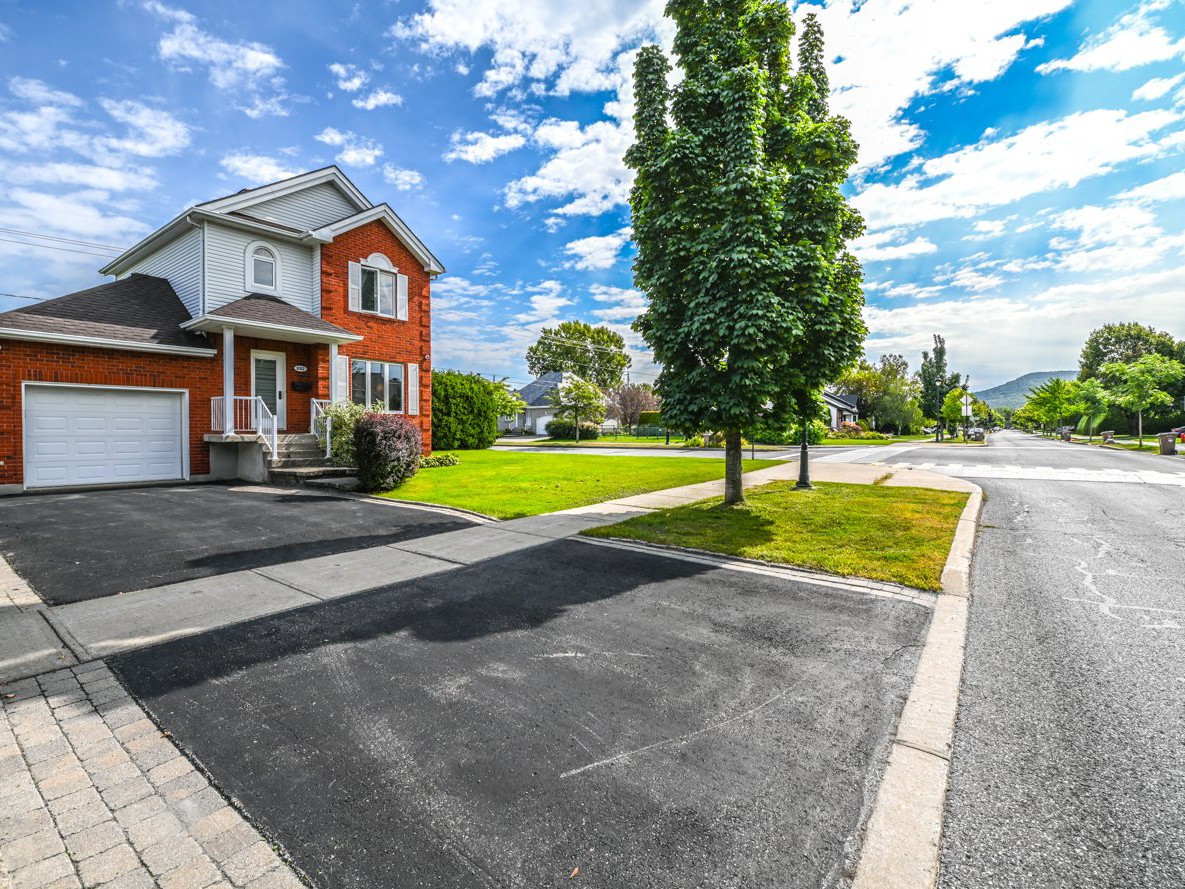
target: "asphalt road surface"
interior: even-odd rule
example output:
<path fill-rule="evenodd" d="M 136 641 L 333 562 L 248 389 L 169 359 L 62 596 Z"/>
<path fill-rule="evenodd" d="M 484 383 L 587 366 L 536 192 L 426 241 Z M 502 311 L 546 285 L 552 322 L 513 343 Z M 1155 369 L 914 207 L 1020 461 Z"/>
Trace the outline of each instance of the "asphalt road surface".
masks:
<path fill-rule="evenodd" d="M 574 541 L 563 541 L 362 595 L 262 619 L 111 659 L 130 690 L 320 887 L 595 887 L 599 889 L 833 887 L 845 885 L 931 615 L 924 605 Z"/>
<path fill-rule="evenodd" d="M 1048 479 L 974 478 L 987 494 L 972 578 L 972 608 L 943 845 L 940 886 L 945 889 L 1185 887 L 1185 486 Z M 1064 469 L 1185 472 L 1185 460 L 1093 449 L 1007 432 L 992 435 L 987 449 L 917 449 L 894 456 L 889 463 L 942 462 L 1049 468 L 1051 477 Z"/>

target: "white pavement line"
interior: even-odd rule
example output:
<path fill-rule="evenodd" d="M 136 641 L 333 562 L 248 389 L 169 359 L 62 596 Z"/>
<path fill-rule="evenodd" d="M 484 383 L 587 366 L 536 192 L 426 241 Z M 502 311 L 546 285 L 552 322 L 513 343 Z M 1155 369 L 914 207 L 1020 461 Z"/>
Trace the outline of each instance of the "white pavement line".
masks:
<path fill-rule="evenodd" d="M 944 594 L 938 597 L 927 638 L 891 750 L 890 757 L 867 824 L 853 889 L 933 889 L 938 878 L 944 809 L 963 664 L 969 605 L 967 580 L 982 503 L 982 491 L 976 489 L 963 511 L 943 576 Z"/>
<path fill-rule="evenodd" d="M 776 565 L 766 562 L 722 556 L 706 551 L 639 542 L 618 538 L 599 538 L 577 537 L 573 540 L 596 546 L 601 546 L 653 555 L 716 568 L 757 574 L 817 586 L 842 589 L 853 592 L 897 599 L 933 606 L 938 597 L 936 594 L 901 585 L 859 578 L 851 578 Z"/>

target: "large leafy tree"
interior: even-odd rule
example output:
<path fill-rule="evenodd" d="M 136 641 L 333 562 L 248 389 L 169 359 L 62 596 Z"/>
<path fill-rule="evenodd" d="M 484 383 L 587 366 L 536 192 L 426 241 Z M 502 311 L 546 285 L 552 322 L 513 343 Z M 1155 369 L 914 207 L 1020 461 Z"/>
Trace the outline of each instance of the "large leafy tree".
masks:
<path fill-rule="evenodd" d="M 635 282 L 649 296 L 649 308 L 634 322 L 664 368 L 654 388 L 663 400 L 664 419 L 676 428 L 722 430 L 726 448 L 725 503 L 741 503 L 741 437 L 762 423 L 785 426 L 796 415 L 815 413 L 820 388 L 856 360 L 864 337 L 860 267 L 844 247 L 862 232 L 862 222 L 839 191 L 857 155 L 846 120 L 828 115 L 818 22 L 806 26 L 800 71 L 791 71 L 790 39 L 795 31 L 785 4 L 770 0 L 671 0 L 665 9 L 677 26 L 674 49 L 683 78 L 673 89 L 668 86 L 669 62 L 658 46 L 642 47 L 635 65 L 635 142 L 625 157 L 637 176 L 630 196 L 636 245 Z"/>
<path fill-rule="evenodd" d="M 899 354 L 882 355 L 877 366 L 862 360 L 857 367 L 845 373 L 837 379 L 835 386 L 837 391 L 857 398 L 861 417 L 869 419 L 879 431 L 891 428 L 899 435 L 921 425 L 922 413 L 919 404 L 919 384 L 910 376 L 906 360 Z"/>
<path fill-rule="evenodd" d="M 595 326 L 579 321 L 564 321 L 555 328 L 543 328 L 537 342 L 527 349 L 526 360 L 528 369 L 535 377 L 550 372 L 565 372 L 573 374 L 603 389 L 609 389 L 621 384 L 625 371 L 632 362 L 626 351 L 623 337 L 606 326 Z"/>
<path fill-rule="evenodd" d="M 610 417 L 618 420 L 627 427 L 637 426 L 642 412 L 658 410 L 660 403 L 650 384 L 624 384 L 615 388 L 608 393 L 608 412 Z"/>
<path fill-rule="evenodd" d="M 962 377 L 958 372 L 948 372 L 946 343 L 943 336 L 933 334 L 934 352 L 923 351 L 921 365 L 917 375 L 920 388 L 920 405 L 924 415 L 936 419 L 936 439 L 941 439 L 943 422 L 943 407 L 948 393 L 955 389 L 965 389 L 969 384 L 969 378 Z"/>
<path fill-rule="evenodd" d="M 1066 418 L 1080 410 L 1078 403 L 1078 388 L 1076 382 L 1054 377 L 1041 384 L 1030 389 L 1027 400 L 1031 413 L 1044 425 L 1060 428 Z"/>
<path fill-rule="evenodd" d="M 1170 359 L 1185 360 L 1185 343 L 1179 343 L 1167 332 L 1134 322 L 1106 324 L 1090 333 L 1081 351 L 1079 365 L 1079 380 L 1085 380 L 1101 376 L 1105 364 L 1128 364 L 1145 355 L 1158 354 Z"/>
<path fill-rule="evenodd" d="M 1076 390 L 1076 407 L 1082 414 L 1079 424 L 1078 432 L 1085 431 L 1088 435 L 1088 440 L 1093 441 L 1093 435 L 1101 422 L 1105 422 L 1112 402 L 1112 397 L 1099 379 L 1091 378 L 1078 383 Z"/>
<path fill-rule="evenodd" d="M 1180 383 L 1185 376 L 1185 367 L 1182 363 L 1159 354 L 1147 354 L 1130 363 L 1111 363 L 1103 365 L 1101 370 L 1104 375 L 1117 381 L 1112 391 L 1114 401 L 1137 415 L 1138 437 L 1138 446 L 1142 447 L 1143 416 L 1146 411 L 1160 407 L 1170 407 L 1173 402 L 1172 396 L 1165 390 Z"/>
<path fill-rule="evenodd" d="M 562 419 L 571 419 L 575 427 L 575 441 L 580 442 L 580 423 L 587 422 L 598 424 L 604 421 L 606 410 L 606 402 L 601 390 L 594 384 L 574 376 L 549 396 L 552 405 L 556 408 L 555 417 Z"/>

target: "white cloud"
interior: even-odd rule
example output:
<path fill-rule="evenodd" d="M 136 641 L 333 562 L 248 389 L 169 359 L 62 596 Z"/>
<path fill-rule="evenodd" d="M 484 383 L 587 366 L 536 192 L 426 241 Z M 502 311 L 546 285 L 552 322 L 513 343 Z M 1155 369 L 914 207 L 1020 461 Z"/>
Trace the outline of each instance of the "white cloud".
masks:
<path fill-rule="evenodd" d="M 529 288 L 531 294 L 529 297 L 530 309 L 514 316 L 513 321 L 520 324 L 527 324 L 542 326 L 555 323 L 559 320 L 556 315 L 559 309 L 573 304 L 573 300 L 563 294 L 564 286 L 560 281 L 548 280 L 539 283 Z"/>
<path fill-rule="evenodd" d="M 444 154 L 444 160 L 448 161 L 461 160 L 469 163 L 480 164 L 486 163 L 502 155 L 523 147 L 527 141 L 525 136 L 517 133 L 494 135 L 483 132 L 455 132 L 450 139 L 451 148 Z"/>
<path fill-rule="evenodd" d="M 11 38 L 12 30 L 7 24 L 0 23 L 0 42 L 6 42 Z"/>
<path fill-rule="evenodd" d="M 257 185 L 269 183 L 296 175 L 299 171 L 290 169 L 274 159 L 264 155 L 241 153 L 233 153 L 223 157 L 219 163 L 228 172 Z"/>
<path fill-rule="evenodd" d="M 1179 74 L 1173 77 L 1157 78 L 1152 78 L 1132 92 L 1132 100 L 1152 101 L 1162 98 L 1178 84 L 1185 80 L 1185 74 Z"/>
<path fill-rule="evenodd" d="M 1103 109 L 1072 114 L 1062 119 L 1035 124 L 1010 137 L 987 140 L 923 162 L 919 170 L 892 184 L 874 184 L 864 189 L 855 200 L 872 229 L 914 225 L 948 218 L 971 217 L 989 208 L 1011 204 L 1027 197 L 1060 188 L 1071 188 L 1086 179 L 1111 172 L 1127 162 L 1159 155 L 1179 131 L 1158 140 L 1155 135 L 1182 121 L 1179 114 L 1161 110 L 1132 114 L 1119 110 Z"/>
<path fill-rule="evenodd" d="M 917 237 L 908 243 L 879 245 L 875 241 L 875 236 L 870 236 L 853 243 L 852 248 L 853 253 L 863 262 L 890 261 L 911 258 L 937 252 L 938 248 L 932 241 L 924 237 Z"/>
<path fill-rule="evenodd" d="M 159 181 L 151 170 L 144 168 L 115 168 L 91 164 L 63 162 L 7 164 L 0 165 L 0 180 L 19 185 L 50 185 L 80 187 L 110 192 L 143 191 L 155 188 Z"/>
<path fill-rule="evenodd" d="M 158 52 L 162 60 L 183 68 L 190 64 L 205 66 L 210 81 L 214 86 L 234 96 L 240 104 L 236 106 L 252 117 L 287 115 L 285 81 L 278 74 L 286 67 L 278 54 L 270 46 L 254 41 L 227 41 L 199 28 L 197 18 L 189 12 L 165 5 L 157 0 L 146 0 L 142 7 L 172 24 L 172 30 L 162 36 L 158 43 Z"/>
<path fill-rule="evenodd" d="M 1127 190 L 1116 196 L 1118 200 L 1129 201 L 1137 203 L 1155 203 L 1176 200 L 1185 200 L 1185 171 L 1181 171 Z"/>
<path fill-rule="evenodd" d="M 336 160 L 347 165 L 365 167 L 373 166 L 383 154 L 383 147 L 373 140 L 359 136 L 351 131 L 341 131 L 328 126 L 314 137 L 319 142 L 339 149 Z"/>
<path fill-rule="evenodd" d="M 642 292 L 631 288 L 622 288 L 603 285 L 593 285 L 590 292 L 596 302 L 606 304 L 607 308 L 594 310 L 591 315 L 602 321 L 631 322 L 648 307 L 648 300 Z"/>
<path fill-rule="evenodd" d="M 9 89 L 12 94 L 25 101 L 35 105 L 49 105 L 67 107 L 81 107 L 84 103 L 80 98 L 70 93 L 53 89 L 42 81 L 34 79 L 15 76 L 8 80 Z"/>
<path fill-rule="evenodd" d="M 355 107 L 365 110 L 372 110 L 383 107 L 401 105 L 403 101 L 401 96 L 386 89 L 376 89 L 368 94 L 354 99 L 352 103 Z"/>
<path fill-rule="evenodd" d="M 1058 267 L 1073 272 L 1103 272 L 1115 269 L 1133 271 L 1151 267 L 1185 247 L 1185 234 L 1167 235 L 1157 223 L 1154 213 L 1146 207 L 1133 203 L 1116 203 L 1108 206 L 1086 206 L 1065 211 L 1054 218 L 1050 224 L 1054 229 L 1072 233 L 1066 236 L 1055 237 L 1049 243 Z"/>
<path fill-rule="evenodd" d="M 1072 58 L 1051 61 L 1037 67 L 1039 73 L 1051 73 L 1059 71 L 1125 71 L 1151 63 L 1168 61 L 1175 58 L 1185 58 L 1185 38 L 1174 40 L 1164 28 L 1154 22 L 1154 14 L 1169 7 L 1173 0 L 1145 0 L 1135 10 L 1120 17 L 1113 25 L 1087 41 Z"/>
<path fill-rule="evenodd" d="M 595 270 L 611 268 L 616 264 L 622 249 L 629 240 L 632 231 L 629 226 L 608 235 L 587 237 L 569 242 L 564 248 L 564 252 L 575 258 L 567 265 L 578 270 Z"/>
<path fill-rule="evenodd" d="M 952 369 L 971 373 L 973 389 L 988 386 L 1025 371 L 1051 367 L 1075 368 L 1080 348 L 1092 329 L 1119 318 L 1135 318 L 1162 329 L 1173 329 L 1180 324 L 1180 291 L 1185 266 L 1153 272 L 1114 276 L 1096 275 L 1084 282 L 1056 285 L 1035 293 L 983 297 L 973 300 L 936 300 L 889 308 L 866 306 L 865 315 L 870 331 L 865 351 L 871 356 L 892 352 L 915 355 L 931 347 L 930 336 L 936 331 L 946 336 Z M 984 331 L 990 331 L 990 348 L 983 348 Z"/>
<path fill-rule="evenodd" d="M 133 100 L 119 101 L 101 98 L 98 103 L 112 118 L 128 127 L 128 133 L 122 138 L 97 139 L 96 144 L 105 152 L 113 152 L 144 157 L 158 157 L 175 155 L 190 143 L 190 131 L 188 126 L 168 112 Z"/>
<path fill-rule="evenodd" d="M 334 75 L 338 89 L 348 92 L 355 92 L 362 88 L 370 79 L 370 75 L 366 72 L 351 64 L 333 63 L 328 66 L 329 71 Z"/>
<path fill-rule="evenodd" d="M 400 191 L 411 191 L 421 188 L 424 182 L 424 176 L 419 172 L 413 169 L 401 168 L 389 163 L 383 166 L 382 173 L 384 181 L 395 186 Z"/>

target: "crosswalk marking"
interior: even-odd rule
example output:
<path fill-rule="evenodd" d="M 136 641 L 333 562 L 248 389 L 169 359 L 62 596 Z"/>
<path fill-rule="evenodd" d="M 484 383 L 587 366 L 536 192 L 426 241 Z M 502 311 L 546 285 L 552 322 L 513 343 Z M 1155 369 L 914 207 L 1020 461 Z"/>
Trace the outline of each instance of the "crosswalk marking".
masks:
<path fill-rule="evenodd" d="M 894 469 L 911 469 L 928 470 L 947 475 L 964 478 L 988 478 L 1063 481 L 1085 481 L 1111 483 L 1129 483 L 1185 487 L 1185 473 L 1142 470 L 1063 468 L 1059 467 L 1037 466 L 944 463 L 924 462 L 918 463 L 888 461 Z"/>

